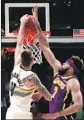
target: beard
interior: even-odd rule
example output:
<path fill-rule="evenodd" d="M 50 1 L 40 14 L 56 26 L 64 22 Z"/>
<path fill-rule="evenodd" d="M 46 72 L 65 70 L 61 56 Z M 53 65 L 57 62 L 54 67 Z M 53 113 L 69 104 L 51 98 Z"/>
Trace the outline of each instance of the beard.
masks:
<path fill-rule="evenodd" d="M 68 70 L 70 68 L 63 69 L 62 67 L 59 71 L 59 72 L 60 75 L 64 75 Z"/>

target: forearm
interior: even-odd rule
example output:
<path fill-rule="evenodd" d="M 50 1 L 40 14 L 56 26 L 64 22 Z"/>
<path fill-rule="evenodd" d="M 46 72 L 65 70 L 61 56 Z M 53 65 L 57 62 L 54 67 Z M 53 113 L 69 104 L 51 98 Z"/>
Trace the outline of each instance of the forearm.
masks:
<path fill-rule="evenodd" d="M 61 66 L 61 64 L 55 57 L 49 46 L 49 44 L 44 35 L 43 34 L 43 33 L 39 24 L 39 22 L 37 26 L 37 31 L 39 40 L 40 46 L 46 59 L 48 62 L 52 67 L 54 71 L 54 73 L 58 72 L 58 71 Z"/>
<path fill-rule="evenodd" d="M 17 40 L 18 38 L 17 44 L 22 44 L 24 38 L 25 32 L 24 34 L 25 25 L 21 24 L 20 27 L 18 35 L 18 36 Z"/>
<path fill-rule="evenodd" d="M 16 66 L 19 62 L 20 64 L 20 57 L 22 56 L 20 56 L 23 49 L 22 42 L 23 44 L 24 34 L 24 25 L 22 24 L 21 23 L 20 27 L 17 39 L 17 43 L 15 51 L 14 60 L 15 58 L 15 64 Z"/>
<path fill-rule="evenodd" d="M 37 31 L 39 42 L 42 49 L 43 47 L 44 46 L 49 47 L 49 44 L 45 37 L 41 28 L 39 24 L 37 27 Z"/>
<path fill-rule="evenodd" d="M 73 114 L 81 110 L 81 106 L 80 105 L 76 105 L 74 104 L 69 107 L 59 112 L 58 113 L 58 117 L 69 115 Z"/>
<path fill-rule="evenodd" d="M 51 95 L 48 91 L 46 87 L 42 84 L 40 80 L 36 74 L 32 74 L 30 75 L 24 80 L 24 84 L 26 84 L 26 82 L 30 81 L 31 83 L 31 85 L 35 86 L 35 88 L 46 100 L 51 101 L 52 99 Z"/>
<path fill-rule="evenodd" d="M 51 101 L 52 99 L 51 95 L 46 88 L 47 87 L 42 86 L 44 87 L 39 88 L 38 90 L 42 95 L 44 98 L 45 99 L 48 101 Z"/>

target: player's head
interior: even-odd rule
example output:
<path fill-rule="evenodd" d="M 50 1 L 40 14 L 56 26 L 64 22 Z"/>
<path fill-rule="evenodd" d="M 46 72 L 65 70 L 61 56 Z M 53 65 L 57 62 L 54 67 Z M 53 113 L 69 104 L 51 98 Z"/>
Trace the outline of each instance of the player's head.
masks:
<path fill-rule="evenodd" d="M 78 76 L 82 70 L 83 66 L 83 60 L 79 58 L 81 57 L 76 56 L 72 56 L 71 58 L 67 59 L 65 63 L 63 63 L 62 68 L 63 73 L 68 73 L 66 74 L 73 75 L 74 74 Z"/>
<path fill-rule="evenodd" d="M 32 52 L 30 50 L 26 50 L 22 52 L 21 57 L 21 64 L 25 67 L 29 67 L 27 66 L 33 65 L 34 58 Z"/>

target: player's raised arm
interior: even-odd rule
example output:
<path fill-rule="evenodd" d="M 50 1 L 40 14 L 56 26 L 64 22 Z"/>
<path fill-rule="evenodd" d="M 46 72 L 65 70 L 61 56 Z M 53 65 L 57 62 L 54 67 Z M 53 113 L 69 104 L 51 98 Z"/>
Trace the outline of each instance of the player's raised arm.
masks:
<path fill-rule="evenodd" d="M 41 48 L 46 59 L 52 67 L 54 71 L 54 74 L 59 71 L 60 66 L 61 68 L 61 63 L 56 59 L 49 46 L 49 44 L 44 35 L 43 34 L 42 30 L 38 21 L 38 7 L 36 6 L 32 9 L 32 13 L 34 17 L 34 22 L 36 26 L 37 30 L 38 37 L 40 45 Z"/>
<path fill-rule="evenodd" d="M 15 64 L 13 65 L 16 65 L 20 63 L 20 58 L 23 46 L 22 44 L 24 37 L 25 33 L 24 32 L 25 26 L 28 21 L 29 17 L 28 18 L 28 14 L 26 14 L 22 16 L 20 20 L 20 27 L 17 39 L 17 43 L 15 51 L 14 62 Z"/>
<path fill-rule="evenodd" d="M 49 47 L 49 43 L 45 40 L 45 38 L 42 33 L 42 30 L 38 21 L 38 7 L 36 5 L 34 8 L 33 6 L 32 12 L 34 19 L 35 17 L 34 21 L 37 29 L 38 35 L 38 37 L 40 37 L 40 41 L 38 41 L 42 43 L 40 45 L 42 48 L 42 44 L 46 46 L 47 47 Z M 41 39 L 42 36 L 42 41 Z M 40 35 L 40 34 L 41 34 L 42 35 Z"/>
<path fill-rule="evenodd" d="M 36 89 L 47 101 L 51 101 L 52 99 L 51 95 L 48 91 L 46 87 L 42 84 L 40 80 L 36 74 L 31 74 L 33 75 L 30 75 L 25 79 L 23 81 L 26 86 L 28 85 L 26 84 L 30 82 L 32 86 L 33 85 L 34 85 Z"/>
<path fill-rule="evenodd" d="M 46 59 L 52 67 L 54 71 L 54 74 L 56 74 L 59 70 L 61 66 L 61 64 L 55 57 L 49 46 L 49 44 L 47 40 L 46 39 L 43 34 L 39 23 L 37 19 L 34 19 L 34 22 L 37 28 L 37 31 L 39 40 L 40 46 Z"/>

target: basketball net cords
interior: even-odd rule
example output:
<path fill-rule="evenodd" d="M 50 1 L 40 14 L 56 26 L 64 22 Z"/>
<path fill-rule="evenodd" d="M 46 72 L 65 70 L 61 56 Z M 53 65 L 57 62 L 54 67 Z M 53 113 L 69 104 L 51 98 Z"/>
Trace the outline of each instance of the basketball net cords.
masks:
<path fill-rule="evenodd" d="M 27 44 L 26 47 L 24 44 L 23 47 L 25 50 L 26 48 L 31 50 L 34 56 L 34 62 L 40 64 L 42 63 L 42 58 L 41 51 L 39 43 L 38 43 L 31 45 Z"/>

